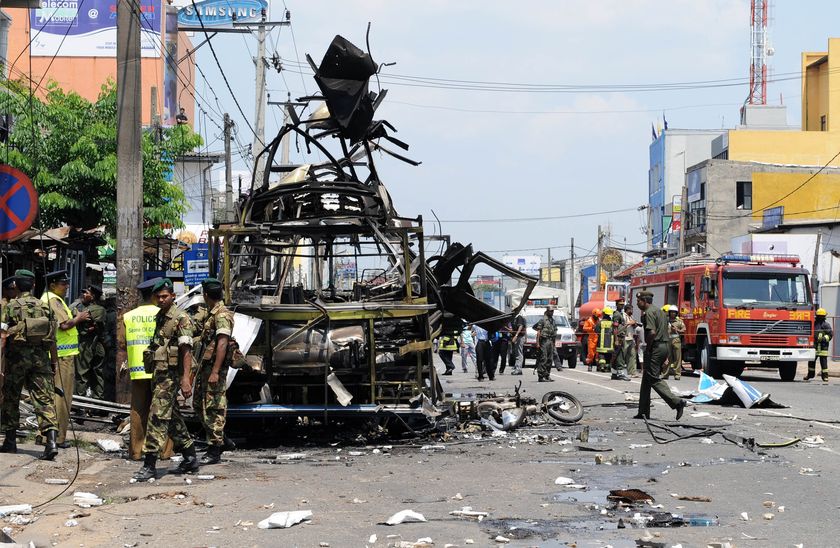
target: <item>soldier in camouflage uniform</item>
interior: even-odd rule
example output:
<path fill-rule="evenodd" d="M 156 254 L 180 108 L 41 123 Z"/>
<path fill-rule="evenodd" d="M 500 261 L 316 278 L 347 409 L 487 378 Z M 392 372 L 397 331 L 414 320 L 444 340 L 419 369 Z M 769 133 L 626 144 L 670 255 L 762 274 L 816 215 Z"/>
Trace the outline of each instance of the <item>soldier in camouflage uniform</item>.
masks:
<path fill-rule="evenodd" d="M 195 473 L 200 465 L 196 456 L 194 445 L 178 406 L 177 396 L 179 389 L 186 400 L 192 395 L 190 376 L 192 358 L 193 328 L 187 313 L 175 307 L 172 281 L 165 277 L 156 284 L 153 291 L 155 301 L 160 309 L 157 314 L 155 332 L 151 342 L 144 354 L 144 361 L 153 367 L 152 400 L 144 446 L 144 464 L 132 478 L 145 481 L 156 477 L 156 463 L 158 454 L 166 442 L 167 435 L 173 439 L 176 450 L 182 453 L 183 459 L 174 473 Z"/>
<path fill-rule="evenodd" d="M 42 460 L 53 460 L 58 453 L 57 444 L 58 421 L 54 404 L 55 388 L 53 378 L 58 359 L 56 352 L 54 335 L 56 328 L 55 322 L 51 320 L 48 306 L 31 295 L 35 275 L 29 270 L 17 270 L 16 275 L 16 286 L 21 293 L 3 308 L 2 329 L 6 334 L 8 366 L 4 387 L 1 430 L 6 434 L 0 453 L 17 453 L 16 434 L 20 419 L 19 404 L 22 387 L 26 387 L 34 407 L 40 433 L 46 440 Z M 41 319 L 49 323 L 45 324 L 47 334 L 37 342 L 26 334 L 26 319 Z"/>
<path fill-rule="evenodd" d="M 85 396 L 89 387 L 92 398 L 103 399 L 104 391 L 105 329 L 106 310 L 100 303 L 102 291 L 98 286 L 91 285 L 83 290 L 80 303 L 73 306 L 75 312 L 87 311 L 90 315 L 88 319 L 78 325 L 79 339 L 79 354 L 75 356 L 75 395 Z"/>
<path fill-rule="evenodd" d="M 550 375 L 553 358 L 557 328 L 553 318 L 554 310 L 555 306 L 549 305 L 546 310 L 543 317 L 535 324 L 534 329 L 537 333 L 537 341 L 539 352 L 537 367 L 538 378 L 539 382 L 553 382 Z"/>
<path fill-rule="evenodd" d="M 193 407 L 206 432 L 208 447 L 206 454 L 200 460 L 202 465 L 220 463 L 224 441 L 225 416 L 227 404 L 226 395 L 226 382 L 229 365 L 227 359 L 228 345 L 233 329 L 233 313 L 226 308 L 223 301 L 222 283 L 212 277 L 202 281 L 203 296 L 208 310 L 208 314 L 201 331 L 199 349 L 201 356 L 196 356 L 200 363 L 197 375 L 195 395 L 193 399 Z"/>

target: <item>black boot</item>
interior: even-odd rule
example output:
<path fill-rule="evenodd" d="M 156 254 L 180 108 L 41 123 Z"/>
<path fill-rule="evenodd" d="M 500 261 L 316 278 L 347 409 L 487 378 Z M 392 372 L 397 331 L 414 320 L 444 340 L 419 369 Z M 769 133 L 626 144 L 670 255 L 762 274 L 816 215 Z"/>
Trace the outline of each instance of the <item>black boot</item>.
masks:
<path fill-rule="evenodd" d="M 207 465 L 218 464 L 221 460 L 222 446 L 214 445 L 209 445 L 206 452 L 199 461 L 201 465 Z"/>
<path fill-rule="evenodd" d="M 181 453 L 183 458 L 180 464 L 176 468 L 173 473 L 176 474 L 192 474 L 198 472 L 200 468 L 200 464 L 197 458 L 194 446 L 184 449 Z"/>
<path fill-rule="evenodd" d="M 235 443 L 229 438 L 225 435 L 223 437 L 222 451 L 232 451 L 236 449 L 237 447 Z"/>
<path fill-rule="evenodd" d="M 16 436 L 16 429 L 10 429 L 5 432 L 5 438 L 3 443 L 0 447 L 0 453 L 17 453 Z"/>
<path fill-rule="evenodd" d="M 140 481 L 146 481 L 156 478 L 156 467 L 157 455 L 153 453 L 147 453 L 144 457 L 144 463 L 140 470 L 133 475 L 133 479 Z"/>
<path fill-rule="evenodd" d="M 52 461 L 56 457 L 58 453 L 58 449 L 56 444 L 57 432 L 56 430 L 48 430 L 46 434 L 46 440 L 43 454 L 40 458 L 40 460 L 47 460 Z"/>

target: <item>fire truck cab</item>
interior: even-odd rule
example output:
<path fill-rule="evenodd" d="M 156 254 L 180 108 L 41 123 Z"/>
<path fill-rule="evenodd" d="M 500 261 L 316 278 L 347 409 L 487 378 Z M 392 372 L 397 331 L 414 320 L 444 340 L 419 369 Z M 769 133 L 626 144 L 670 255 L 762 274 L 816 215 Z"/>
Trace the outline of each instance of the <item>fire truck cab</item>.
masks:
<path fill-rule="evenodd" d="M 683 343 L 684 360 L 717 379 L 724 373 L 740 377 L 745 367 L 777 367 L 782 381 L 793 381 L 799 361 L 814 360 L 813 329 L 814 310 L 808 271 L 799 266 L 799 258 L 795 256 L 761 255 L 725 255 L 716 260 L 705 257 L 689 257 L 646 265 L 636 270 L 631 281 L 631 302 L 635 302 L 635 294 L 643 289 L 654 293 L 653 306 L 677 305 L 686 327 Z"/>

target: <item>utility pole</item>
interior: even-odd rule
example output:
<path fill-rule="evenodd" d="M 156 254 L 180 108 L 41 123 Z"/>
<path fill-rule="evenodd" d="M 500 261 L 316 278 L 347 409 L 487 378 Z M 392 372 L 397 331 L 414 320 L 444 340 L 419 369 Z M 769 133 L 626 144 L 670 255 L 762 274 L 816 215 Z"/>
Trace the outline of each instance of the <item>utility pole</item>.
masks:
<path fill-rule="evenodd" d="M 233 222 L 234 218 L 233 199 L 232 170 L 231 145 L 231 132 L 233 123 L 228 113 L 225 113 L 223 126 L 224 136 L 225 166 L 225 208 L 224 221 L 227 223 Z"/>
<path fill-rule="evenodd" d="M 135 288 L 141 280 L 143 271 L 143 186 L 141 144 L 142 137 L 141 120 L 141 109 L 142 105 L 140 20 L 139 4 L 120 1 L 117 5 L 117 184 L 116 192 L 117 204 L 117 255 L 116 259 L 117 275 L 117 316 L 118 344 L 116 366 L 116 400 L 125 404 L 131 397 L 126 373 L 120 373 L 121 365 L 126 362 L 126 353 L 123 314 L 137 306 L 138 300 Z"/>
<path fill-rule="evenodd" d="M 818 308 L 820 305 L 820 295 L 819 291 L 820 285 L 820 278 L 818 270 L 821 245 L 821 241 L 822 233 L 819 229 L 816 236 L 816 241 L 813 265 L 812 270 L 812 281 L 813 301 Z"/>
<path fill-rule="evenodd" d="M 255 100 L 255 111 L 254 138 L 252 146 L 252 150 L 255 160 L 255 188 L 261 186 L 265 168 L 264 161 L 264 156 L 257 160 L 257 156 L 265 147 L 265 93 L 266 65 L 265 56 L 266 24 L 266 10 L 263 8 L 257 32 L 257 54 L 254 60 L 256 73 L 255 78 L 256 95 Z"/>
<path fill-rule="evenodd" d="M 550 246 L 547 250 L 548 265 L 547 274 L 547 285 L 551 287 L 552 277 L 552 269 L 551 265 L 552 261 L 551 254 L 551 250 Z"/>
<path fill-rule="evenodd" d="M 569 288 L 569 306 L 570 318 L 574 319 L 575 314 L 574 310 L 576 302 L 575 289 L 575 266 L 574 237 L 571 237 L 570 252 Z"/>
<path fill-rule="evenodd" d="M 598 225 L 597 230 L 597 244 L 596 267 L 596 286 L 600 291 L 601 281 L 601 265 L 602 243 L 602 236 L 601 225 Z"/>

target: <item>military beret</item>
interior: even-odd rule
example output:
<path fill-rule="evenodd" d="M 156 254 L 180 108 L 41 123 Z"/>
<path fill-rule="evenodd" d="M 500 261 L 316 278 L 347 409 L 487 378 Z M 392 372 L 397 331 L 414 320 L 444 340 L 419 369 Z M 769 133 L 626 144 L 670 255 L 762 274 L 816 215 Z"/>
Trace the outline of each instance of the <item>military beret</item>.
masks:
<path fill-rule="evenodd" d="M 649 291 L 645 290 L 636 293 L 636 298 L 640 298 L 641 297 L 645 298 L 649 297 L 653 297 L 653 293 Z"/>
<path fill-rule="evenodd" d="M 15 276 L 13 277 L 20 277 L 35 278 L 35 274 L 31 271 L 26 269 L 19 269 L 15 271 Z M 3 286 L 4 284 L 5 287 L 6 283 L 4 279 Z"/>
<path fill-rule="evenodd" d="M 49 273 L 45 276 L 47 283 L 69 282 L 68 274 L 66 270 L 58 270 L 53 272 Z"/>
<path fill-rule="evenodd" d="M 168 278 L 162 278 L 153 286 L 153 294 L 163 290 L 167 290 L 171 291 L 173 289 L 173 285 L 172 281 Z"/>
<path fill-rule="evenodd" d="M 136 286 L 136 289 L 141 290 L 149 290 L 153 289 L 156 284 L 163 279 L 160 277 L 156 277 L 142 282 Z"/>
<path fill-rule="evenodd" d="M 96 285 L 90 285 L 86 287 L 86 290 L 93 294 L 96 299 L 97 299 L 101 298 L 102 294 L 102 288 Z"/>
<path fill-rule="evenodd" d="M 215 278 L 205 278 L 201 283 L 203 289 L 211 290 L 218 289 L 222 289 L 222 282 Z"/>
<path fill-rule="evenodd" d="M 7 289 L 5 288 L 10 288 L 15 281 L 15 276 L 10 276 L 12 277 L 8 277 L 2 281 L 2 288 Z"/>

